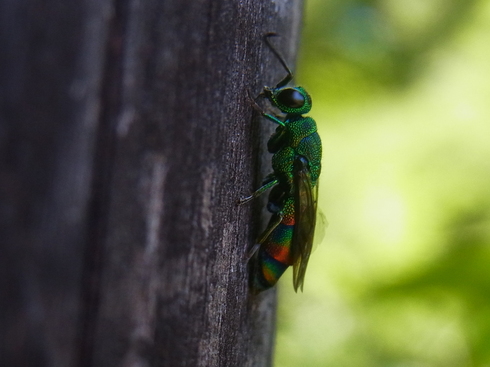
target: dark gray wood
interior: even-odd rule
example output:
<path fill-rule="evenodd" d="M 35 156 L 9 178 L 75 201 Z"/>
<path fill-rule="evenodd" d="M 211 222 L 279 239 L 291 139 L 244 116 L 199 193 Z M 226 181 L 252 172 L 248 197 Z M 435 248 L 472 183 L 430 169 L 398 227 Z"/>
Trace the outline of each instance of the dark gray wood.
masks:
<path fill-rule="evenodd" d="M 0 293 L 1 323 L 0 366 L 271 366 L 274 326 L 275 291 L 252 296 L 248 288 L 245 254 L 264 224 L 261 201 L 237 208 L 236 199 L 253 191 L 268 168 L 264 145 L 273 127 L 260 119 L 254 119 L 246 92 L 258 93 L 263 85 L 276 83 L 284 72 L 260 39 L 265 32 L 276 31 L 283 36 L 276 43 L 292 63 L 297 43 L 301 11 L 300 1 L 150 0 L 130 1 L 85 0 L 74 3 L 49 0 L 0 0 L 0 198 Z"/>

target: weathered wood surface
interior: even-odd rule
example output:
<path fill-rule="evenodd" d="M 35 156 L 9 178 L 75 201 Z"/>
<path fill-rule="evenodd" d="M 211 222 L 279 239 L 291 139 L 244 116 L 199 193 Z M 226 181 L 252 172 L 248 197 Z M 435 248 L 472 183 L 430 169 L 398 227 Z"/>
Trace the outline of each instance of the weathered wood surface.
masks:
<path fill-rule="evenodd" d="M 292 62 L 298 39 L 301 10 L 299 1 L 233 0 L 85 0 L 74 2 L 47 0 L 0 0 L 0 312 L 0 366 L 270 366 L 274 329 L 275 291 L 255 296 L 248 291 L 245 254 L 263 224 L 261 202 L 237 208 L 237 198 L 254 190 L 267 167 L 262 158 L 266 139 L 272 128 L 268 123 L 252 118 L 253 111 L 247 99 L 247 90 L 257 94 L 263 85 L 275 83 L 284 72 L 260 39 L 265 32 L 276 31 L 282 35 L 277 45 Z"/>

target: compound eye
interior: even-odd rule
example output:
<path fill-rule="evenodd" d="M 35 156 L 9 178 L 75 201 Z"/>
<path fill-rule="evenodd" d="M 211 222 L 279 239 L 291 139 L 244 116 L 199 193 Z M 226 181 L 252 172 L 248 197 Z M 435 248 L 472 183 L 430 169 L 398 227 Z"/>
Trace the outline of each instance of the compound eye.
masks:
<path fill-rule="evenodd" d="M 278 94 L 276 98 L 278 102 L 285 106 L 292 108 L 300 108 L 304 106 L 305 102 L 305 97 L 298 91 L 292 88 L 288 88 L 283 90 Z"/>

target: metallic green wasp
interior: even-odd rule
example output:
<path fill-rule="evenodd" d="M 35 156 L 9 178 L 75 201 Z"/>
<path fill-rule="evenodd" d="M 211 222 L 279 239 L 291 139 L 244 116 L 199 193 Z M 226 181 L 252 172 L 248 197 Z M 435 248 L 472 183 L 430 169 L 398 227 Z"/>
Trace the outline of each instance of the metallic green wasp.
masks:
<path fill-rule="evenodd" d="M 284 115 L 278 116 L 264 112 L 253 100 L 253 106 L 262 116 L 278 125 L 276 131 L 268 140 L 268 152 L 273 153 L 272 160 L 273 172 L 264 179 L 262 186 L 250 196 L 240 200 L 241 204 L 249 201 L 271 188 L 267 208 L 272 215 L 268 225 L 250 252 L 250 262 L 251 266 L 250 281 L 252 289 L 258 292 L 265 290 L 273 286 L 289 266 L 293 265 L 293 283 L 295 291 L 299 288 L 303 289 L 304 278 L 312 247 L 316 222 L 318 181 L 321 169 L 322 146 L 315 121 L 311 118 L 302 116 L 310 111 L 312 104 L 310 96 L 303 87 L 286 87 L 294 76 L 285 61 L 270 42 L 269 38 L 278 35 L 274 33 L 267 33 L 264 37 L 264 41 L 288 73 L 275 87 L 264 87 L 259 96 L 267 99 Z"/>

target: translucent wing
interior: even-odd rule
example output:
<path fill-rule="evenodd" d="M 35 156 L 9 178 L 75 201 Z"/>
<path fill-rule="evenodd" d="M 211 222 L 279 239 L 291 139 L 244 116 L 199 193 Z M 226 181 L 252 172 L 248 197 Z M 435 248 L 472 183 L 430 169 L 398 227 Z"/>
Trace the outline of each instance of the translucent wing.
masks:
<path fill-rule="evenodd" d="M 304 157 L 299 157 L 295 160 L 294 167 L 295 203 L 295 228 L 291 245 L 291 254 L 293 261 L 293 283 L 295 291 L 299 288 L 303 289 L 303 284 L 306 270 L 312 248 L 316 222 L 317 201 L 318 193 L 318 181 L 313 188 L 308 162 Z"/>
<path fill-rule="evenodd" d="M 325 236 L 326 228 L 327 228 L 329 224 L 327 219 L 321 208 L 322 207 L 317 207 L 316 218 L 316 223 L 314 237 L 313 245 L 313 249 L 312 251 L 314 252 L 318 246 L 323 240 Z M 318 186 L 318 181 L 317 184 Z"/>

